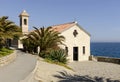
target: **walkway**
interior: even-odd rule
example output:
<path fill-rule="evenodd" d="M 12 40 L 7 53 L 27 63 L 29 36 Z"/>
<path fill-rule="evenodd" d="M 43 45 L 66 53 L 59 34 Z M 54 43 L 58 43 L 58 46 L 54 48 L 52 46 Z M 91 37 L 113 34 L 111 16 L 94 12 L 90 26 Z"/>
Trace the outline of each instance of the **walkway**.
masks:
<path fill-rule="evenodd" d="M 99 62 L 89 61 L 86 61 L 82 62 L 73 62 L 69 63 L 69 66 L 75 70 L 75 74 L 80 76 L 84 76 L 84 78 L 87 74 L 88 78 L 90 77 L 95 79 L 93 80 L 97 80 L 99 82 L 120 82 L 120 66 L 119 64 L 110 63 L 104 62 Z M 117 81 L 118 79 L 119 81 Z"/>
<path fill-rule="evenodd" d="M 72 68 L 75 71 L 69 70 L 67 69 L 61 66 L 60 66 L 53 64 L 47 63 L 43 61 L 40 59 L 38 63 L 38 67 L 36 73 L 36 79 L 41 80 L 43 82 L 120 82 L 120 65 L 111 63 L 99 62 L 90 61 L 78 62 L 72 62 L 67 65 Z"/>
<path fill-rule="evenodd" d="M 18 50 L 17 51 L 17 57 L 14 62 L 13 62 L 8 65 L 1 67 L 0 68 L 0 82 L 19 82 L 27 77 L 34 69 L 36 65 L 36 58 L 31 55 L 27 53 L 22 52 Z"/>

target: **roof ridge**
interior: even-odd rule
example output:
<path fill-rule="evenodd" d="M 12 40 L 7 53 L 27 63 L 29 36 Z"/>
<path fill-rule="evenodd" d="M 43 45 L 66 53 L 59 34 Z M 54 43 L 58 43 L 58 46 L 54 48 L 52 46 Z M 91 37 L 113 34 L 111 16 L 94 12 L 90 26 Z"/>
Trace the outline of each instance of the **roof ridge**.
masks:
<path fill-rule="evenodd" d="M 56 26 L 68 24 L 76 23 L 76 21 L 72 22 L 71 22 L 60 24 L 53 25 L 50 27 Z"/>

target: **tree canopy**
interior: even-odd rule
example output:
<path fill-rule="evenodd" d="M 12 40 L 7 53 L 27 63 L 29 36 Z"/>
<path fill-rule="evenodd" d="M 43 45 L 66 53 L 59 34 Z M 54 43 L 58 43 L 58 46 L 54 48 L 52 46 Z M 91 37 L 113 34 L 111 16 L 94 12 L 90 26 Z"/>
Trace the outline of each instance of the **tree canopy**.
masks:
<path fill-rule="evenodd" d="M 0 47 L 4 47 L 2 46 L 8 47 L 7 44 L 7 40 L 10 39 L 14 39 L 12 38 L 18 39 L 19 37 L 22 33 L 21 32 L 21 28 L 15 24 L 15 23 L 10 20 L 8 20 L 8 16 L 2 16 L 4 17 L 0 17 Z"/>
<path fill-rule="evenodd" d="M 35 30 L 34 31 L 29 33 L 27 36 L 27 38 L 23 39 L 23 44 L 25 45 L 25 49 L 26 47 L 29 51 L 30 48 L 31 50 L 30 45 L 34 45 L 31 47 L 35 46 L 33 47 L 40 47 L 40 52 L 42 53 L 43 52 L 47 53 L 45 52 L 49 52 L 49 50 L 59 48 L 58 46 L 59 44 L 63 44 L 64 39 L 65 40 L 64 36 L 60 35 L 60 33 L 51 29 L 51 27 L 46 28 L 42 27 L 43 28 L 38 28 L 34 27 Z"/>

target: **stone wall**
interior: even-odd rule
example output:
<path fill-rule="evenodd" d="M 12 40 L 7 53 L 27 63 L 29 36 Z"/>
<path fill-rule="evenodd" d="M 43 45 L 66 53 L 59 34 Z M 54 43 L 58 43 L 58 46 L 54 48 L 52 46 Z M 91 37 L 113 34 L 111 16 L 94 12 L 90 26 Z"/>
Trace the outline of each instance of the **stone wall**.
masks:
<path fill-rule="evenodd" d="M 0 66 L 3 66 L 8 64 L 15 60 L 16 56 L 16 51 L 13 51 L 15 52 L 11 54 L 3 57 L 0 57 Z"/>
<path fill-rule="evenodd" d="M 93 61 L 95 61 L 108 62 L 113 63 L 120 64 L 120 58 L 116 58 L 108 57 L 99 56 L 95 56 L 91 55 L 89 59 Z"/>

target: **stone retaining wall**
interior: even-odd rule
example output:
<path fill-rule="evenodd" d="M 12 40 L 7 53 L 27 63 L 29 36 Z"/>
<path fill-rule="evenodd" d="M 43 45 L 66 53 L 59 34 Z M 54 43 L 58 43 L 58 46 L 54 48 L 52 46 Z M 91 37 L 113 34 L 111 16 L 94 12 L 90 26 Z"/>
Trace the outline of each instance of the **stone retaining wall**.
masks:
<path fill-rule="evenodd" d="M 113 63 L 120 64 L 120 58 L 116 58 L 108 57 L 99 56 L 95 56 L 91 55 L 89 59 L 93 61 L 95 61 L 108 62 Z"/>
<path fill-rule="evenodd" d="M 12 54 L 2 57 L 0 57 L 0 66 L 2 66 L 6 65 L 11 62 L 15 60 L 16 56 L 16 52 L 15 50 Z"/>

